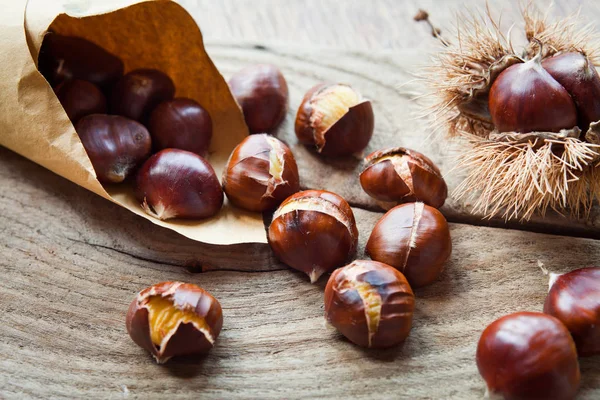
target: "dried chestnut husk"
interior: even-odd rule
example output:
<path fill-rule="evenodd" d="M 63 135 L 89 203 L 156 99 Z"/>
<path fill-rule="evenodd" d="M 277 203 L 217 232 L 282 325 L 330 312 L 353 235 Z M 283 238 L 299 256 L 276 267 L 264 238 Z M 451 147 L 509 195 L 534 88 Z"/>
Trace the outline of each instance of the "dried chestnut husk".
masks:
<path fill-rule="evenodd" d="M 92 114 L 105 114 L 107 110 L 107 104 L 105 96 L 99 88 L 92 83 L 85 81 L 76 79 L 74 80 L 64 81 L 55 88 L 55 92 L 66 113 L 73 124 L 83 117 Z"/>

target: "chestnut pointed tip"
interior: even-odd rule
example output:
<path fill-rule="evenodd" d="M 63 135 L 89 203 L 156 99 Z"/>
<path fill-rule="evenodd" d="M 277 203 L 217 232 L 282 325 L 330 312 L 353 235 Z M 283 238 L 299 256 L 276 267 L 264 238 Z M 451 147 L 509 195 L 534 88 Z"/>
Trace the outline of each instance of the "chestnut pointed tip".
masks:
<path fill-rule="evenodd" d="M 315 268 L 309 273 L 308 274 L 309 280 L 310 278 L 310 283 L 313 284 L 317 282 L 319 278 L 323 275 L 324 271 L 320 270 L 319 270 Z"/>

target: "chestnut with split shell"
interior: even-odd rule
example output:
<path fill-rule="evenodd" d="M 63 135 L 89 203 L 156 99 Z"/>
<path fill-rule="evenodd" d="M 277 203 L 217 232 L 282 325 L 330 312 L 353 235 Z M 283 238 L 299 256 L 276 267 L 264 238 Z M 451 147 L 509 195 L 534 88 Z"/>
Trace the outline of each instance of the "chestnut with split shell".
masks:
<path fill-rule="evenodd" d="M 223 318 L 221 304 L 212 295 L 203 289 L 193 284 L 178 282 L 162 282 L 147 288 L 140 292 L 132 302 L 129 308 L 126 319 L 126 328 L 133 341 L 139 346 L 149 351 L 159 364 L 166 363 L 171 357 L 206 353 L 214 346 L 223 324 Z"/>
<path fill-rule="evenodd" d="M 384 348 L 396 345 L 404 341 L 408 336 L 411 328 L 415 302 L 414 294 L 408 282 L 402 273 L 390 266 L 379 262 L 364 260 L 357 260 L 346 266 L 335 270 L 330 277 L 325 290 L 325 319 L 352 342 L 362 347 L 375 348 Z"/>
<path fill-rule="evenodd" d="M 600 267 L 589 267 L 578 269 L 561 275 L 551 274 L 550 287 L 544 306 L 544 312 L 558 318 L 567 328 L 571 333 L 580 356 L 590 356 L 600 354 Z"/>
<path fill-rule="evenodd" d="M 306 145 L 314 146 L 318 153 L 327 156 L 345 156 L 358 153 L 366 148 L 372 136 L 374 128 L 374 117 L 371 102 L 365 99 L 349 85 L 341 84 L 330 84 L 322 83 L 309 90 L 304 97 L 297 113 L 295 124 L 295 131 L 299 141 Z"/>
<path fill-rule="evenodd" d="M 381 202 L 393 204 L 420 201 L 439 209 L 444 203 L 447 196 L 448 189 L 439 169 L 429 158 L 416 151 L 400 147 L 397 147 L 374 152 L 365 159 L 366 165 L 360 175 L 360 184 L 367 194 Z"/>
<path fill-rule="evenodd" d="M 161 220 L 176 218 L 191 219 L 199 219 L 211 217 L 218 213 L 222 206 L 224 198 L 222 189 L 214 170 L 206 160 L 194 153 L 176 149 L 165 149 L 153 155 L 145 162 L 137 173 L 135 185 L 135 195 L 146 213 Z"/>
<path fill-rule="evenodd" d="M 580 373 L 575 344 L 566 327 L 557 319 L 547 314 L 535 312 L 519 312 L 502 317 L 495 321 L 484 330 L 477 346 L 476 359 L 479 372 L 485 381 L 490 395 L 510 400 L 532 399 L 547 400 L 563 400 L 574 399 L 580 384 Z"/>
<path fill-rule="evenodd" d="M 59 100 L 70 120 L 74 124 L 83 117 L 92 114 L 105 114 L 107 110 L 107 102 L 105 97 L 101 90 L 94 84 L 86 81 L 75 79 L 76 80 L 64 81 L 55 88 L 55 92 Z"/>
<path fill-rule="evenodd" d="M 222 182 L 224 191 L 230 201 L 237 206 L 252 211 L 265 211 L 275 208 L 285 199 L 299 190 L 299 180 L 298 169 L 292 152 L 284 143 L 273 137 L 265 134 L 249 135 L 234 149 L 224 170 Z"/>
<path fill-rule="evenodd" d="M 268 230 L 268 240 L 272 250 L 279 259 L 289 266 L 307 274 L 313 284 L 323 274 L 343 265 L 355 252 L 358 239 L 358 231 L 352 210 L 346 201 L 338 195 L 330 192 L 317 190 L 307 190 L 295 194 L 285 200 L 275 212 Z"/>

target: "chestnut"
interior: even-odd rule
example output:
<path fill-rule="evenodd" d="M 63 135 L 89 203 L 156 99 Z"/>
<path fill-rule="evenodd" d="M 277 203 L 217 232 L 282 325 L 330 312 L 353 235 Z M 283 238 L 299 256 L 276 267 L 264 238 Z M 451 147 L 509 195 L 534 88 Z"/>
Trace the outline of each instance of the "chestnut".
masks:
<path fill-rule="evenodd" d="M 222 327 L 223 321 L 221 304 L 209 293 L 203 289 L 193 284 L 180 282 L 163 282 L 151 286 L 141 291 L 132 302 L 126 315 L 126 328 L 133 341 L 139 346 L 149 351 L 159 364 L 166 363 L 171 357 L 206 353 L 213 347 Z"/>
<path fill-rule="evenodd" d="M 360 175 L 360 183 L 365 192 L 375 199 L 384 202 L 401 203 L 419 201 L 436 208 L 442 207 L 447 196 L 448 189 L 439 169 L 429 158 L 416 151 L 400 147 L 396 147 L 374 152 L 365 159 L 366 165 Z"/>
<path fill-rule="evenodd" d="M 99 86 L 103 90 L 108 88 L 118 80 L 123 75 L 124 67 L 122 60 L 94 43 L 82 38 L 73 36 L 66 36 L 54 33 L 48 33 L 44 38 L 38 59 L 39 70 L 53 87 L 66 80 L 79 79 L 87 81 Z"/>
<path fill-rule="evenodd" d="M 574 399 L 580 383 L 580 371 L 574 342 L 566 327 L 557 319 L 546 314 L 535 312 L 519 312 L 502 317 L 495 321 L 484 330 L 477 346 L 476 359 L 479 372 L 486 382 L 490 395 L 501 396 L 505 399 L 557 399 Z"/>
<path fill-rule="evenodd" d="M 278 127 L 285 117 L 288 106 L 288 87 L 284 76 L 276 66 L 268 64 L 260 64 L 247 67 L 233 75 L 229 81 L 229 85 L 232 92 L 243 112 L 246 123 L 251 133 L 271 133 Z"/>
<path fill-rule="evenodd" d="M 355 253 L 358 239 L 358 231 L 352 210 L 347 202 L 337 194 L 330 192 L 318 190 L 306 190 L 295 194 L 286 199 L 275 212 L 268 230 L 268 241 L 275 255 L 283 262 L 289 266 L 305 273 L 309 276 L 311 283 L 316 282 L 323 273 L 329 272 L 342 265 Z"/>
<path fill-rule="evenodd" d="M 585 55 L 577 52 L 568 52 L 545 59 L 542 63 L 543 68 L 561 85 L 562 85 L 571 96 L 576 106 L 578 113 L 578 125 L 585 133 L 591 123 L 596 122 L 600 120 L 600 77 L 595 67 Z"/>
<path fill-rule="evenodd" d="M 325 302 L 325 319 L 345 336 L 350 341 L 362 347 L 375 348 L 384 348 L 396 345 L 404 341 L 408 336 L 411 329 L 415 300 L 413 292 L 408 282 L 402 273 L 390 266 L 379 262 L 363 260 L 356 260 L 350 264 L 334 271 L 327 282 L 324 298 Z"/>
<path fill-rule="evenodd" d="M 169 76 L 159 70 L 153 69 L 137 69 L 126 74 L 117 82 L 112 91 L 111 100 L 111 112 L 115 114 L 121 115 L 140 122 L 145 123 L 156 106 L 162 102 L 173 98 L 175 93 L 175 87 L 173 82 Z"/>
<path fill-rule="evenodd" d="M 496 79 L 492 85 L 489 94 L 489 109 L 494 126 L 500 132 L 515 132 L 519 133 L 538 132 L 558 132 L 563 129 L 571 129 L 577 125 L 577 111 L 573 100 L 565 88 L 559 83 L 541 66 L 541 51 L 535 57 L 526 62 L 513 65 L 502 72 Z"/>
<path fill-rule="evenodd" d="M 172 100 L 168 100 L 161 103 L 152 111 L 148 124 L 148 128 L 151 135 L 155 150 L 160 150 L 168 148 L 175 148 L 190 151 L 202 156 L 208 152 L 212 135 L 212 120 L 210 115 L 202 106 L 192 99 L 184 98 L 177 98 Z"/>
<path fill-rule="evenodd" d="M 139 123 L 121 116 L 98 114 L 93 114 L 82 118 L 76 125 L 76 130 L 95 170 L 98 180 L 103 183 L 119 183 L 129 176 L 140 163 L 151 155 L 151 138 L 146 128 Z"/>
<path fill-rule="evenodd" d="M 558 318 L 567 328 L 571 333 L 580 356 L 588 356 L 600 354 L 600 267 L 589 267 L 579 269 L 560 275 L 552 275 L 549 292 L 544 305 L 544 312 Z"/>
<path fill-rule="evenodd" d="M 145 162 L 137 173 L 135 187 L 135 195 L 145 212 L 154 217 L 163 220 L 174 218 L 197 219 L 213 216 L 221 209 L 224 197 L 220 184 L 214 170 L 208 162 L 200 156 L 194 153 L 177 149 L 165 149 L 153 155 Z"/>
<path fill-rule="evenodd" d="M 349 85 L 341 84 L 332 84 L 322 83 L 312 88 L 306 93 L 298 110 L 295 123 L 295 131 L 300 143 L 316 147 L 317 152 L 327 156 L 343 156 L 358 153 L 366 148 L 372 136 L 374 127 L 374 117 L 371 102 L 365 99 Z"/>
<path fill-rule="evenodd" d="M 265 211 L 275 208 L 285 199 L 299 190 L 299 177 L 297 165 L 290 149 L 281 141 L 266 134 L 250 135 L 245 139 L 233 150 L 223 174 L 222 182 L 224 191 L 230 201 L 237 206 L 252 211 Z"/>
<path fill-rule="evenodd" d="M 67 115 L 71 121 L 75 124 L 78 120 L 87 115 L 94 114 L 105 114 L 107 111 L 107 104 L 105 96 L 99 88 L 92 83 L 86 81 L 75 79 L 76 80 L 64 81 L 55 88 L 55 92 Z"/>
<path fill-rule="evenodd" d="M 445 263 L 450 256 L 452 247 L 449 229 L 446 219 L 438 210 L 421 202 L 398 205 L 387 212 L 376 224 L 369 238 L 365 249 L 367 254 L 374 260 L 393 266 L 403 273 L 412 287 L 421 287 L 433 283 L 441 273 Z"/>

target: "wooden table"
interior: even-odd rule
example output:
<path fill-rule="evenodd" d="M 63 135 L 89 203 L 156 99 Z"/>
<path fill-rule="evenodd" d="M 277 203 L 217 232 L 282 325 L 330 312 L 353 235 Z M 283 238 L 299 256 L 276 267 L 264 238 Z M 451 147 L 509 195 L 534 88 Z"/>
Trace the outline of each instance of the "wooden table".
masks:
<path fill-rule="evenodd" d="M 600 242 L 590 239 L 600 237 L 600 213 L 596 209 L 588 221 L 573 221 L 556 215 L 522 224 L 487 221 L 469 214 L 469 204 L 450 199 L 443 210 L 451 223 L 454 252 L 440 281 L 418 291 L 413 331 L 403 347 L 382 351 L 366 351 L 352 345 L 324 326 L 322 301 L 325 278 L 312 286 L 305 277 L 277 262 L 266 245 L 209 246 L 194 242 L 142 219 L 11 152 L 0 147 L 0 398 L 48 397 L 107 398 L 321 398 L 330 397 L 437 399 L 481 399 L 485 389 L 474 362 L 475 345 L 483 328 L 500 315 L 522 310 L 541 310 L 548 282 L 539 265 L 557 273 L 599 262 Z M 381 212 L 356 184 L 360 162 L 322 160 L 297 144 L 293 132 L 293 116 L 305 89 L 322 80 L 349 82 L 373 100 L 377 130 L 368 150 L 399 144 L 424 151 L 447 172 L 453 167 L 446 141 L 428 135 L 427 122 L 413 118 L 419 112 L 405 86 L 418 66 L 426 62 L 436 45 L 425 26 L 411 21 L 417 7 L 410 0 L 337 1 L 331 0 L 289 1 L 265 0 L 187 1 L 181 2 L 200 23 L 211 56 L 226 77 L 243 66 L 254 62 L 271 62 L 281 67 L 291 88 L 291 110 L 278 135 L 292 146 L 300 167 L 303 188 L 325 188 L 340 193 L 353 204 L 360 231 L 360 253 Z M 128 304 L 140 289 L 162 280 L 182 280 L 199 284 L 221 300 L 226 322 L 216 348 L 204 359 L 179 359 L 158 367 L 126 334 L 124 320 Z M 455 20 L 454 9 L 484 4 L 477 0 L 423 0 L 419 6 L 429 10 L 435 23 L 445 29 Z M 583 380 L 580 398 L 600 398 L 600 357 L 581 359 Z M 591 2 L 559 0 L 553 12 L 561 16 L 581 5 L 583 15 L 600 29 L 600 8 Z M 517 0 L 501 3 L 505 21 L 518 18 Z M 452 189 L 461 176 L 446 176 Z"/>

